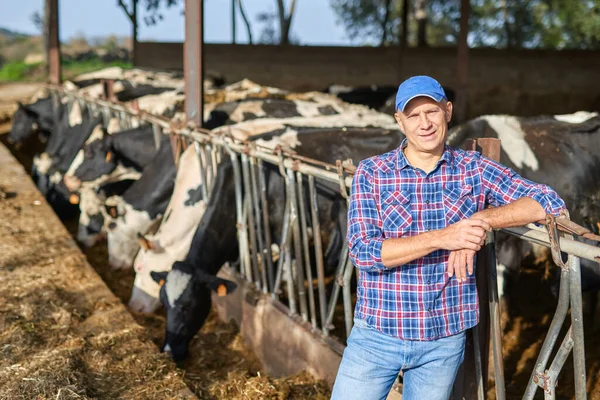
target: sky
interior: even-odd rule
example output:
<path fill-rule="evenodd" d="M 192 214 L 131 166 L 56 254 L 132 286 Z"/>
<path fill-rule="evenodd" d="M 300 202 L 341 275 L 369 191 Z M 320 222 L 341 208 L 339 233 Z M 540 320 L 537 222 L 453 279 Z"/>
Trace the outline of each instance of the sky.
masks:
<path fill-rule="evenodd" d="M 86 38 L 110 35 L 127 36 L 131 34 L 131 25 L 123 10 L 117 4 L 117 0 L 59 0 L 59 20 L 60 38 L 62 42 L 74 36 L 83 34 Z M 303 45 L 359 45 L 347 39 L 343 26 L 337 24 L 335 15 L 328 0 L 296 0 L 296 10 L 291 27 L 292 35 Z M 42 12 L 44 0 L 0 0 L 0 27 L 24 33 L 37 34 L 36 28 L 31 21 L 31 15 L 36 11 Z M 232 43 L 231 15 L 231 0 L 205 0 L 205 25 L 204 29 L 205 41 L 211 43 Z M 146 26 L 140 17 L 138 37 L 140 41 L 184 41 L 184 18 L 181 14 L 183 6 L 163 11 L 164 19 L 155 26 Z M 252 26 L 253 38 L 256 43 L 264 26 L 257 21 L 258 14 L 265 12 L 276 12 L 276 0 L 243 0 L 244 8 Z M 247 43 L 248 39 L 244 23 L 238 11 L 236 27 L 237 43 Z M 290 4 L 290 0 L 286 0 L 285 4 Z"/>

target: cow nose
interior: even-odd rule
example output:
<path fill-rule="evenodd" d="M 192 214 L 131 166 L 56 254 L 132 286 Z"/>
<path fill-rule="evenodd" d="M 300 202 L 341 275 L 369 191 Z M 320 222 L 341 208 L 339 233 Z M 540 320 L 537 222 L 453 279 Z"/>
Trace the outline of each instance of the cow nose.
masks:
<path fill-rule="evenodd" d="M 115 222 L 110 222 L 108 225 L 108 229 L 110 230 L 114 230 L 116 227 L 117 226 Z"/>

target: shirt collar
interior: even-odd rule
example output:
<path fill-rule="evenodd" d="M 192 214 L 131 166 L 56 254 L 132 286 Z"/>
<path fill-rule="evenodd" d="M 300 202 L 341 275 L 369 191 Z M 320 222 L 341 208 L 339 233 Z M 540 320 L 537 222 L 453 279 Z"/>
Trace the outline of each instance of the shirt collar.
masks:
<path fill-rule="evenodd" d="M 412 167 L 405 156 L 403 150 L 406 148 L 408 143 L 405 137 L 397 150 L 396 155 L 396 167 L 399 171 L 406 167 Z M 443 161 L 453 166 L 454 159 L 452 149 L 445 143 L 444 151 L 434 170 L 435 171 Z"/>

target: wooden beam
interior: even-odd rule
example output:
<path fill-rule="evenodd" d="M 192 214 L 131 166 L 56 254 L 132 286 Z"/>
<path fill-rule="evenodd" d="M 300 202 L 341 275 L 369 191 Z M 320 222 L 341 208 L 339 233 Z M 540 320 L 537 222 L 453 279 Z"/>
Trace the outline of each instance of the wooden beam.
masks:
<path fill-rule="evenodd" d="M 199 126 L 203 125 L 204 95 L 204 88 L 203 84 L 204 72 L 204 58 L 203 49 L 204 45 L 203 26 L 203 0 L 185 0 L 185 27 L 184 60 L 185 96 L 185 108 L 187 119 L 195 123 Z"/>
<path fill-rule="evenodd" d="M 49 0 L 47 4 L 49 7 L 48 14 L 49 12 L 48 42 L 49 51 L 48 58 L 48 62 L 49 82 L 52 84 L 61 84 L 61 63 L 60 48 L 59 31 L 58 0 Z"/>

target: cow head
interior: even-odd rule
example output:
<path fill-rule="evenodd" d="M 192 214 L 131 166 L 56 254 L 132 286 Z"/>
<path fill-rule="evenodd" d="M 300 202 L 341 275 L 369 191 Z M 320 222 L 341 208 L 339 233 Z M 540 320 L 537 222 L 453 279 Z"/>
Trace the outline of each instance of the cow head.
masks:
<path fill-rule="evenodd" d="M 145 211 L 136 210 L 120 196 L 110 196 L 105 203 L 105 222 L 107 229 L 107 235 L 109 263 L 113 268 L 128 268 L 132 267 L 135 257 L 140 248 L 137 234 L 141 232 L 146 233 L 159 218 L 151 219 L 150 215 Z"/>
<path fill-rule="evenodd" d="M 161 351 L 170 353 L 171 357 L 177 362 L 184 360 L 188 354 L 188 348 L 190 341 L 203 325 L 209 313 L 211 305 L 211 291 L 217 292 L 219 296 L 223 296 L 234 291 L 237 285 L 230 281 L 219 278 L 185 262 L 175 262 L 171 271 L 166 272 L 151 272 L 152 278 L 161 285 L 160 294 L 160 299 L 166 311 L 167 319 L 165 340 Z"/>
<path fill-rule="evenodd" d="M 75 171 L 73 178 L 70 178 L 75 186 L 78 181 L 80 186 L 82 181 L 87 182 L 93 181 L 104 175 L 108 175 L 117 168 L 118 162 L 117 156 L 112 148 L 112 137 L 106 134 L 102 139 L 94 141 L 85 145 L 83 153 L 84 157 L 83 161 Z"/>
<path fill-rule="evenodd" d="M 37 121 L 37 115 L 30 110 L 25 106 L 19 102 L 17 110 L 13 116 L 12 121 L 12 128 L 8 138 L 9 143 L 19 144 L 35 133 L 39 131 L 39 125 Z"/>

